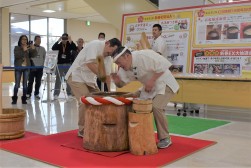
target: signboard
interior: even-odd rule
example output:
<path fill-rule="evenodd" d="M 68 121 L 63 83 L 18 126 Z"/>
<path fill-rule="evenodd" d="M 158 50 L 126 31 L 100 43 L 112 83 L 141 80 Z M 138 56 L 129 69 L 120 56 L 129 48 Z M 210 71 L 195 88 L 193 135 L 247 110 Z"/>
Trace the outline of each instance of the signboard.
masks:
<path fill-rule="evenodd" d="M 53 73 L 55 69 L 56 64 L 57 66 L 58 56 L 58 51 L 48 51 L 47 50 L 45 59 L 44 64 L 44 72 L 47 73 Z"/>
<path fill-rule="evenodd" d="M 213 47 L 222 46 L 229 47 L 242 46 L 240 47 L 246 46 L 250 46 L 251 40 L 251 6 L 247 5 L 248 6 L 233 6 L 225 8 L 221 8 L 211 9 L 204 8 L 195 11 L 195 22 L 194 29 L 195 27 L 194 40 L 194 47 Z"/>
<path fill-rule="evenodd" d="M 186 73 L 215 74 L 239 76 L 251 74 L 251 54 L 250 50 L 251 42 L 251 1 L 245 2 L 229 3 L 182 8 L 167 10 L 163 10 L 148 12 L 127 14 L 123 15 L 123 21 L 121 38 L 123 44 L 136 50 L 136 45 L 139 41 L 142 32 L 145 32 L 151 45 L 153 39 L 152 32 L 152 26 L 158 22 L 162 27 L 162 36 L 165 40 L 168 51 L 168 59 L 174 66 L 175 72 Z"/>
<path fill-rule="evenodd" d="M 123 39 L 122 40 L 123 44 L 132 49 L 135 50 L 136 46 L 140 39 L 142 31 L 146 33 L 149 43 L 151 44 L 153 40 L 152 31 L 152 26 L 157 23 L 162 26 L 162 36 L 166 42 L 166 46 L 168 49 L 168 60 L 176 67 L 175 69 L 182 73 L 186 72 L 187 65 L 187 61 L 190 52 L 190 48 L 189 41 L 191 41 L 191 36 L 193 17 L 193 11 L 185 12 L 169 12 L 171 11 L 163 12 L 156 12 L 151 13 L 139 14 L 127 16 L 124 19 Z"/>

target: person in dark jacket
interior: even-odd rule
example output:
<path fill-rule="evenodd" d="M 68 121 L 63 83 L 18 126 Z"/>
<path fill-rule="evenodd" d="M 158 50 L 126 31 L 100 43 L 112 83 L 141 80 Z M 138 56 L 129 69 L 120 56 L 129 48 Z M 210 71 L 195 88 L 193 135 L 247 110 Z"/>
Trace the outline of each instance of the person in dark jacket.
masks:
<path fill-rule="evenodd" d="M 27 100 L 26 94 L 27 92 L 27 83 L 29 72 L 29 66 L 31 65 L 30 60 L 30 58 L 35 57 L 37 54 L 37 52 L 34 45 L 32 44 L 28 44 L 28 39 L 26 35 L 21 35 L 18 42 L 18 46 L 15 46 L 14 50 L 14 54 L 15 60 L 14 58 L 15 73 L 15 77 L 14 94 L 12 97 L 12 104 L 16 104 L 17 102 L 18 96 L 17 96 L 20 85 L 21 78 L 23 75 L 23 80 L 22 78 L 23 84 L 23 89 L 22 104 L 27 104 L 26 100 Z"/>
<path fill-rule="evenodd" d="M 54 91 L 54 100 L 57 100 L 60 93 L 61 87 L 61 81 L 60 77 L 65 76 L 65 75 L 68 71 L 71 65 L 74 60 L 74 56 L 72 53 L 72 52 L 77 50 L 76 44 L 72 41 L 71 37 L 66 33 L 64 33 L 59 39 L 52 47 L 52 50 L 58 50 L 58 63 L 57 61 L 58 66 L 62 66 L 64 67 L 62 68 L 59 67 L 59 74 L 57 70 L 56 71 L 56 79 Z M 72 97 L 71 90 L 68 84 L 67 83 L 66 90 L 67 93 L 69 99 L 70 98 Z"/>

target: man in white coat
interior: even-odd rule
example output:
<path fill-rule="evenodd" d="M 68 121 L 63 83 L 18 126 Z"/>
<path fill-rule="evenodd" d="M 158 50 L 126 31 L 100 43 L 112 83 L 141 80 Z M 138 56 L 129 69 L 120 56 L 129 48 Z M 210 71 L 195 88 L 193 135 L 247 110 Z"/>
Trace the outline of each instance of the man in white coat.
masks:
<path fill-rule="evenodd" d="M 79 118 L 78 125 L 79 127 L 78 136 L 83 137 L 84 130 L 85 114 L 85 105 L 80 102 L 80 97 L 85 96 L 89 93 L 99 91 L 96 81 L 98 73 L 97 56 L 103 56 L 104 58 L 106 73 L 107 75 L 106 80 L 109 89 L 110 83 L 110 77 L 112 61 L 111 55 L 117 48 L 121 46 L 121 42 L 117 38 L 113 38 L 108 41 L 94 40 L 88 43 L 80 52 L 72 65 L 67 73 L 65 79 L 66 77 L 67 82 L 71 88 L 76 98 L 79 102 Z"/>
<path fill-rule="evenodd" d="M 112 78 L 117 87 L 121 87 L 132 81 L 136 80 L 142 83 L 143 87 L 140 92 L 140 98 L 143 99 L 149 99 L 149 98 L 153 100 L 153 113 L 157 128 L 159 142 L 158 143 L 158 148 L 165 148 L 172 144 L 170 136 L 168 130 L 167 121 L 165 113 L 165 108 L 167 104 L 179 89 L 179 86 L 176 80 L 168 68 L 172 65 L 169 61 L 159 54 L 152 50 L 142 50 L 138 51 L 130 52 L 127 47 L 120 47 L 114 52 L 113 57 L 114 61 L 119 67 L 118 72 L 111 75 Z"/>
<path fill-rule="evenodd" d="M 153 41 L 152 42 L 151 46 L 152 50 L 153 50 L 161 55 L 167 59 L 168 52 L 167 47 L 167 43 L 166 43 L 164 38 L 161 36 L 162 32 L 162 26 L 159 24 L 154 24 L 152 28 Z"/>

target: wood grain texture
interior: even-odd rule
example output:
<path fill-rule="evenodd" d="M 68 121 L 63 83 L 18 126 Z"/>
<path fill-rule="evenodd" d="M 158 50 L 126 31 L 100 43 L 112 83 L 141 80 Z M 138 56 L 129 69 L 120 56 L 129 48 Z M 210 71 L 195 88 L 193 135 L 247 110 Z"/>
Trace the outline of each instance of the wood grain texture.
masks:
<path fill-rule="evenodd" d="M 129 140 L 130 152 L 135 155 L 147 155 L 156 154 L 158 151 L 156 144 L 153 125 L 153 113 L 143 114 L 129 112 L 129 124 L 128 128 L 129 136 Z"/>
<path fill-rule="evenodd" d="M 123 151 L 129 149 L 128 130 L 128 108 L 131 109 L 131 106 L 124 106 L 126 105 L 119 106 L 111 104 L 113 105 L 100 105 L 102 106 L 87 105 L 85 115 L 84 144 L 84 148 L 94 151 Z"/>
<path fill-rule="evenodd" d="M 102 56 L 97 56 L 98 70 L 98 77 L 102 82 L 106 82 L 106 73 L 104 61 L 104 57 Z"/>

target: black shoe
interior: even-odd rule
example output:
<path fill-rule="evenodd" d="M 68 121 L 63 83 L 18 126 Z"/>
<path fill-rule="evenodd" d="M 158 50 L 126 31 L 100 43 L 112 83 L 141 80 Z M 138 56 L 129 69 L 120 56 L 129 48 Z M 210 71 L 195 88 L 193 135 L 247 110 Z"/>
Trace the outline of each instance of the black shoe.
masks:
<path fill-rule="evenodd" d="M 22 100 L 22 104 L 27 104 L 26 99 L 27 101 L 27 97 L 26 96 L 22 96 L 21 98 Z"/>
<path fill-rule="evenodd" d="M 16 96 L 12 96 L 12 104 L 17 104 L 17 101 L 18 97 Z"/>

